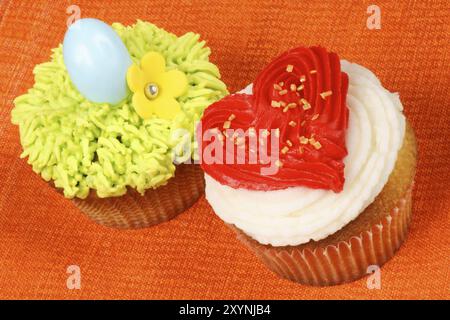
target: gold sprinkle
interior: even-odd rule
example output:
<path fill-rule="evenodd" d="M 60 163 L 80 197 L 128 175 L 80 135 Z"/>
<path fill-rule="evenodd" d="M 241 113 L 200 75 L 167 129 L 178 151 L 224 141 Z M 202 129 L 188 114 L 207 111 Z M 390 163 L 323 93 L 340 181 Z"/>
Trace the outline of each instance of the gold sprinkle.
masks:
<path fill-rule="evenodd" d="M 285 89 L 280 91 L 279 92 L 280 97 L 281 96 L 287 94 L 288 91 Z"/>
<path fill-rule="evenodd" d="M 235 114 L 231 114 L 228 119 L 230 121 L 234 120 L 236 118 Z"/>
<path fill-rule="evenodd" d="M 302 145 L 301 147 L 300 145 L 299 150 L 300 154 L 303 154 L 304 152 Z"/>
<path fill-rule="evenodd" d="M 301 86 L 297 87 L 297 91 L 300 91 L 304 89 L 304 85 L 299 85 Z"/>
<path fill-rule="evenodd" d="M 309 143 L 312 145 L 314 145 L 316 142 L 315 138 L 313 136 L 309 139 Z"/>
<path fill-rule="evenodd" d="M 275 165 L 280 168 L 281 166 L 282 168 L 283 164 L 280 160 L 276 160 Z"/>
<path fill-rule="evenodd" d="M 311 107 L 311 105 L 309 104 L 305 104 L 304 106 L 303 104 L 303 109 L 306 110 L 310 109 Z"/>
<path fill-rule="evenodd" d="M 321 99 L 325 99 L 325 98 L 332 95 L 332 91 L 330 90 L 331 91 L 327 91 L 320 93 L 320 96 L 323 98 Z"/>
<path fill-rule="evenodd" d="M 281 101 L 280 100 L 280 104 L 282 107 L 286 107 L 287 104 L 285 103 L 287 102 Z"/>
<path fill-rule="evenodd" d="M 311 107 L 311 106 L 307 100 L 303 98 L 300 100 L 303 105 L 303 109 L 306 110 L 310 109 Z"/>
<path fill-rule="evenodd" d="M 284 113 L 288 111 L 289 109 L 289 107 L 287 106 L 285 107 L 284 107 L 283 111 Z"/>
<path fill-rule="evenodd" d="M 289 124 L 291 127 L 294 127 L 298 124 L 294 121 L 290 121 Z"/>
<path fill-rule="evenodd" d="M 319 141 L 317 141 L 312 144 L 314 148 L 318 150 L 318 148 L 319 150 L 322 146 Z"/>
<path fill-rule="evenodd" d="M 286 140 L 286 144 L 290 147 L 292 147 L 293 144 L 292 143 L 290 140 Z"/>
<path fill-rule="evenodd" d="M 293 65 L 289 65 L 286 67 L 286 71 L 290 73 L 291 72 L 293 71 L 294 66 Z"/>
<path fill-rule="evenodd" d="M 281 151 L 283 153 L 281 154 L 285 154 L 289 151 L 289 147 L 285 146 L 286 147 L 283 147 Z"/>
<path fill-rule="evenodd" d="M 295 84 L 291 84 L 290 86 L 290 90 L 292 91 L 296 91 L 297 90 L 297 86 Z"/>
<path fill-rule="evenodd" d="M 310 74 L 316 74 L 317 72 L 317 70 L 312 70 L 311 69 Z"/>
<path fill-rule="evenodd" d="M 224 130 L 225 129 L 229 129 L 231 126 L 231 121 L 225 121 L 223 125 Z"/>
<path fill-rule="evenodd" d="M 271 102 L 271 106 L 275 108 L 279 108 L 281 104 L 280 102 L 273 100 Z"/>
<path fill-rule="evenodd" d="M 306 77 L 304 74 L 302 77 L 301 75 L 300 82 L 302 82 L 302 83 L 306 81 Z"/>
<path fill-rule="evenodd" d="M 300 136 L 302 137 L 299 137 L 299 140 L 301 144 L 307 144 L 309 143 L 309 139 L 304 136 Z"/>
<path fill-rule="evenodd" d="M 282 86 L 280 87 L 284 86 L 284 82 L 279 82 L 279 86 Z"/>
<path fill-rule="evenodd" d="M 319 118 L 319 114 L 315 114 L 311 119 L 313 121 Z"/>
<path fill-rule="evenodd" d="M 274 89 L 280 91 L 278 90 L 282 90 L 282 87 L 278 84 L 274 84 Z"/>
<path fill-rule="evenodd" d="M 306 120 L 304 120 L 301 122 L 301 126 L 304 126 L 306 124 Z"/>
<path fill-rule="evenodd" d="M 296 108 L 297 106 L 297 104 L 295 103 L 290 103 L 285 107 L 292 108 Z"/>

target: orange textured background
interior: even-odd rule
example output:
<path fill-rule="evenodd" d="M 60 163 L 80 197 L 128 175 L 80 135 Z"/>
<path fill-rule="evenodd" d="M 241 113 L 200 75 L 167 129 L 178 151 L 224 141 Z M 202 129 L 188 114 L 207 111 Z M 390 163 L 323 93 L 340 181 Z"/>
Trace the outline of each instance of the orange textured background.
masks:
<path fill-rule="evenodd" d="M 366 28 L 368 1 L 188 1 L 184 0 L 120 1 L 74 1 L 81 9 L 82 17 L 95 17 L 111 23 L 115 21 L 130 24 L 138 18 L 150 21 L 179 35 L 188 31 L 200 32 L 213 51 L 211 60 L 219 66 L 231 92 L 253 81 L 258 71 L 276 55 L 292 46 L 320 44 L 339 53 L 341 57 L 360 63 L 374 70 L 388 89 L 400 92 L 406 113 L 417 133 L 420 154 L 414 201 L 414 214 L 409 237 L 395 257 L 382 268 L 382 290 L 367 290 L 365 279 L 350 284 L 327 288 L 310 288 L 280 279 L 267 270 L 249 251 L 236 240 L 234 234 L 213 213 L 203 198 L 191 209 L 169 223 L 141 231 L 116 231 L 93 224 L 69 202 L 47 186 L 19 156 L 21 152 L 17 128 L 9 124 L 13 98 L 33 85 L 32 69 L 35 64 L 48 60 L 52 48 L 62 41 L 66 27 L 66 9 L 71 1 L 4 1 L 0 2 L 0 290 L 0 298 L 176 298 L 271 299 L 426 298 L 450 298 L 449 262 L 450 164 L 450 27 L 450 1 L 373 1 L 382 8 L 382 30 L 370 30 Z M 67 290 L 66 285 L 66 267 L 73 264 L 81 266 L 82 290 Z"/>

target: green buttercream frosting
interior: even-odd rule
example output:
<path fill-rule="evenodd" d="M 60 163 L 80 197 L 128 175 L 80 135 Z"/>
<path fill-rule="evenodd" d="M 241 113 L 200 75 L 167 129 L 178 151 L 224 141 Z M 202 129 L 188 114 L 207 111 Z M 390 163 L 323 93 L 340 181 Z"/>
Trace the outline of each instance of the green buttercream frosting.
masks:
<path fill-rule="evenodd" d="M 117 105 L 93 103 L 84 98 L 71 83 L 63 61 L 62 45 L 53 50 L 51 61 L 36 66 L 34 70 L 35 84 L 27 93 L 18 97 L 14 101 L 15 107 L 12 112 L 12 122 L 19 126 L 21 143 L 23 147 L 22 158 L 28 157 L 28 164 L 47 181 L 53 180 L 56 187 L 62 188 L 67 198 L 85 198 L 93 188 L 99 197 L 110 197 L 123 195 L 130 186 L 143 194 L 145 190 L 163 185 L 175 174 L 172 151 L 183 137 L 174 135 L 175 130 L 184 129 L 191 133 L 191 144 L 194 138 L 194 125 L 200 118 L 205 108 L 227 94 L 226 85 L 221 81 L 218 68 L 209 61 L 210 50 L 203 41 L 199 41 L 199 34 L 189 33 L 178 37 L 147 22 L 139 21 L 134 25 L 126 27 L 118 23 L 112 25 L 127 47 L 134 63 L 138 63 L 147 52 L 154 51 L 161 53 L 166 59 L 167 69 L 175 67 L 186 74 L 190 86 L 185 94 L 177 99 L 180 103 L 182 112 L 170 121 L 153 117 L 144 121 L 137 115 L 131 101 L 131 94 L 121 103 Z"/>

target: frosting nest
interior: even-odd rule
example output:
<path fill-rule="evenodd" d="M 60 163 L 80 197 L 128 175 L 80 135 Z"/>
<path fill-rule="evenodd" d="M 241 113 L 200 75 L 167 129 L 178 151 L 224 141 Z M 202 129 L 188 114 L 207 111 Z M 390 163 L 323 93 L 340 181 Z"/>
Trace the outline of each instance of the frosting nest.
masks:
<path fill-rule="evenodd" d="M 147 22 L 139 21 L 134 25 L 126 27 L 118 23 L 112 25 L 125 44 L 133 61 L 137 63 L 148 51 L 160 52 L 165 57 L 167 69 L 176 68 L 186 74 L 189 89 L 177 99 L 182 110 L 175 118 L 168 120 L 153 116 L 145 120 L 138 116 L 132 104 L 131 94 L 122 102 L 116 105 L 92 103 L 84 98 L 75 88 L 71 82 L 64 64 L 61 45 L 53 50 L 51 61 L 36 66 L 34 70 L 35 84 L 27 93 L 14 99 L 15 107 L 12 112 L 12 122 L 19 126 L 21 142 L 24 150 L 20 157 L 27 157 L 35 172 L 40 174 L 47 181 L 53 180 L 56 187 L 62 188 L 66 197 L 71 198 L 76 197 L 85 198 L 93 188 L 99 197 L 119 196 L 126 193 L 127 187 L 131 187 L 142 193 L 151 188 L 156 188 L 166 183 L 175 173 L 175 167 L 173 163 L 172 148 L 186 137 L 173 135 L 178 128 L 190 131 L 193 143 L 194 123 L 199 120 L 205 108 L 227 94 L 226 85 L 221 81 L 218 68 L 209 61 L 210 50 L 203 41 L 199 41 L 199 34 L 189 33 L 178 37 Z"/>

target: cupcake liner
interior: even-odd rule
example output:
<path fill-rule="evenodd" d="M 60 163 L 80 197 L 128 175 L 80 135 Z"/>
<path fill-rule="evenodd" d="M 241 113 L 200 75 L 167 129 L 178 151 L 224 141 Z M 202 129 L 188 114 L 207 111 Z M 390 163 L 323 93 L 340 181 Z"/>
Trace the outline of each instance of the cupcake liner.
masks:
<path fill-rule="evenodd" d="M 250 248 L 262 261 L 268 268 L 280 276 L 287 279 L 303 284 L 315 286 L 327 286 L 340 284 L 356 280 L 368 274 L 368 267 L 372 265 L 381 266 L 392 257 L 406 238 L 411 216 L 411 202 L 412 184 L 405 195 L 400 199 L 395 207 L 377 223 L 372 225 L 369 229 L 361 234 L 325 247 L 317 246 L 313 249 L 302 246 L 275 247 L 268 245 L 263 245 L 254 240 L 237 228 L 231 227 L 238 233 L 238 239 Z"/>
<path fill-rule="evenodd" d="M 74 204 L 91 219 L 102 225 L 114 228 L 123 229 L 135 229 L 148 227 L 154 225 L 170 220 L 193 205 L 204 192 L 204 182 L 203 173 L 198 165 L 191 165 L 183 164 L 176 167 L 175 177 L 171 178 L 166 185 L 157 188 L 152 190 L 147 190 L 143 196 L 135 190 L 129 187 L 127 194 L 119 197 L 99 198 L 93 190 L 86 199 L 73 199 Z"/>

